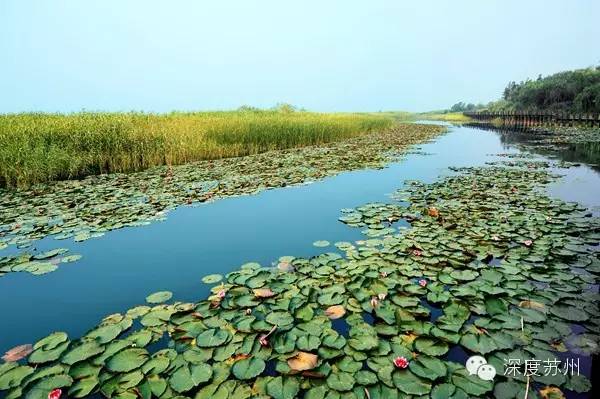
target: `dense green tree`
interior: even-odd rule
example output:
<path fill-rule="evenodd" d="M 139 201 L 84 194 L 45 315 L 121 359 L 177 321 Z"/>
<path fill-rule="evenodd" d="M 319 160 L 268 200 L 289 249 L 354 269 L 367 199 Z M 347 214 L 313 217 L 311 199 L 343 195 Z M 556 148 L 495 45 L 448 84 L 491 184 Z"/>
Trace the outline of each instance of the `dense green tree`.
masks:
<path fill-rule="evenodd" d="M 545 77 L 540 76 L 535 80 L 527 80 L 519 83 L 509 82 L 503 93 L 503 101 L 494 103 L 487 109 L 498 108 L 505 110 L 538 111 L 553 111 L 587 113 L 592 112 L 596 113 L 600 112 L 600 67 L 596 67 L 558 73 Z"/>

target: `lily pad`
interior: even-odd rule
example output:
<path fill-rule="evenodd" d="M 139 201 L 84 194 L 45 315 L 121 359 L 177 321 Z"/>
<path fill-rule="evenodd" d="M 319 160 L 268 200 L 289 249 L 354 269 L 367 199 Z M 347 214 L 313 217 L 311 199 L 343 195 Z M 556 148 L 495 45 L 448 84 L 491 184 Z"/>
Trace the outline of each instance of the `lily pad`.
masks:
<path fill-rule="evenodd" d="M 212 284 L 220 282 L 223 278 L 223 276 L 219 274 L 212 274 L 205 276 L 204 276 L 201 281 L 207 284 Z"/>
<path fill-rule="evenodd" d="M 151 304 L 156 304 L 165 302 L 172 298 L 173 294 L 169 291 L 160 291 L 152 294 L 146 297 L 146 302 L 147 302 Z"/>
<path fill-rule="evenodd" d="M 261 374 L 264 370 L 266 365 L 262 359 L 254 357 L 249 358 L 240 360 L 234 363 L 232 370 L 233 374 L 240 380 L 249 380 L 254 378 Z"/>

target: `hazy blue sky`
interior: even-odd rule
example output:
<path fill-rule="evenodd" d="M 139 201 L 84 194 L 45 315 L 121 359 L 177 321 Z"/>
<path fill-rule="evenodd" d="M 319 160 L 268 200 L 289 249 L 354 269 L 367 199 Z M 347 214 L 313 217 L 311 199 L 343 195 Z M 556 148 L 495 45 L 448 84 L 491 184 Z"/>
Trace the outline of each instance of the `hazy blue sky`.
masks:
<path fill-rule="evenodd" d="M 399 1 L 310 0 L 296 1 L 207 1 L 55 0 L 0 0 L 0 112 L 32 111 L 125 110 L 163 111 L 238 108 L 242 103 L 267 108 L 281 101 L 320 111 L 426 110 L 447 107 L 458 101 L 485 102 L 499 97 L 506 82 L 600 63 L 600 0 L 551 0 Z"/>

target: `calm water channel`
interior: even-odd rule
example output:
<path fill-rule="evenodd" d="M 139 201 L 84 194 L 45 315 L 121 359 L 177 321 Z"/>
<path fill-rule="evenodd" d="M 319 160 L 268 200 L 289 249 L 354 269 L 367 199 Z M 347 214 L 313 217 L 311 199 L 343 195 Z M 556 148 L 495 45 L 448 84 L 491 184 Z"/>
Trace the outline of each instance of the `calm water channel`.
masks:
<path fill-rule="evenodd" d="M 209 287 L 200 281 L 202 276 L 213 273 L 226 274 L 249 260 L 269 265 L 283 255 L 308 256 L 324 251 L 311 245 L 315 240 L 352 241 L 363 237 L 358 229 L 352 229 L 337 221 L 341 208 L 353 207 L 375 201 L 389 201 L 388 194 L 402 187 L 404 179 L 415 179 L 430 182 L 449 172 L 449 166 L 476 166 L 498 159 L 494 154 L 519 151 L 495 132 L 466 127 L 452 127 L 446 135 L 419 148 L 429 155 L 413 153 L 381 170 L 367 170 L 348 172 L 310 184 L 266 191 L 256 195 L 231 198 L 194 206 L 183 206 L 170 213 L 167 220 L 142 227 L 128 228 L 107 233 L 104 237 L 79 243 L 46 239 L 35 244 L 38 250 L 66 247 L 84 256 L 80 261 L 62 266 L 55 272 L 39 277 L 24 273 L 12 273 L 0 278 L 0 312 L 2 319 L 0 330 L 0 353 L 18 344 L 31 343 L 53 331 L 65 331 L 73 338 L 80 336 L 106 316 L 143 303 L 146 295 L 159 290 L 173 291 L 175 300 L 192 301 L 208 296 Z M 578 201 L 592 208 L 597 215 L 600 209 L 600 176 L 598 169 L 583 165 L 558 171 L 566 177 L 550 188 L 551 194 L 569 201 Z"/>

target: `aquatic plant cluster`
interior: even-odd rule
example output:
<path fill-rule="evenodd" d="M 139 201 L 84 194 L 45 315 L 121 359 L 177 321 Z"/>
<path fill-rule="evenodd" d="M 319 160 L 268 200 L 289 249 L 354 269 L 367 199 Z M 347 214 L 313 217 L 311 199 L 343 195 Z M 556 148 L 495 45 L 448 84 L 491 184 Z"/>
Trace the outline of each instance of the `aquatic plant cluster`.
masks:
<path fill-rule="evenodd" d="M 375 399 L 404 398 L 463 399 L 492 396 L 499 399 L 561 397 L 565 391 L 586 392 L 592 385 L 583 375 L 503 376 L 504 359 L 560 359 L 568 351 L 584 357 L 598 352 L 600 332 L 597 303 L 598 295 L 589 288 L 598 283 L 600 222 L 578 205 L 550 198 L 540 189 L 553 179 L 543 163 L 512 158 L 509 164 L 455 170 L 456 174 L 432 184 L 407 182 L 403 191 L 395 193 L 396 204 L 371 204 L 342 212 L 342 222 L 371 231 L 386 230 L 386 235 L 353 243 L 335 243 L 345 253 L 326 252 L 309 259 L 285 257 L 273 268 L 249 262 L 227 276 L 211 275 L 203 280 L 214 285 L 212 296 L 197 303 L 162 303 L 172 298 L 169 292 L 154 293 L 146 299 L 151 306 L 137 306 L 122 314 L 110 315 L 80 339 L 70 340 L 65 333 L 57 332 L 35 343 L 26 363 L 13 360 L 0 365 L 0 390 L 7 391 L 7 398 L 45 398 L 63 390 L 71 397 L 84 397 L 97 392 L 111 398 L 276 398 L 340 398 Z M 447 358 L 457 348 L 483 356 L 500 372 L 492 382 L 469 374 L 464 365 Z M 398 220 L 410 220 L 411 228 L 402 232 L 391 232 Z"/>
<path fill-rule="evenodd" d="M 158 167 L 135 173 L 92 176 L 82 180 L 63 181 L 37 185 L 27 190 L 0 190 L 0 250 L 12 244 L 23 250 L 23 254 L 0 257 L 0 276 L 9 272 L 37 270 L 38 264 L 22 265 L 35 260 L 36 253 L 24 250 L 30 248 L 35 241 L 50 235 L 57 239 L 72 239 L 82 241 L 100 236 L 110 230 L 146 224 L 164 218 L 168 211 L 180 205 L 207 201 L 229 196 L 256 193 L 265 189 L 294 185 L 337 174 L 342 171 L 369 167 L 374 168 L 382 167 L 391 159 L 400 155 L 407 146 L 430 139 L 444 131 L 443 127 L 428 125 L 398 124 L 393 128 L 329 144 L 276 151 L 243 157 L 198 162 L 170 167 Z M 46 263 L 42 270 L 50 271 L 55 269 Z"/>
<path fill-rule="evenodd" d="M 250 110 L 239 111 L 155 114 L 135 113 L 100 113 L 52 114 L 32 113 L 0 115 L 0 187 L 26 187 L 34 183 L 76 178 L 104 173 L 140 171 L 156 165 L 176 165 L 204 159 L 214 159 L 260 153 L 264 151 L 313 145 L 346 139 L 391 127 L 393 119 L 375 114 L 327 114 L 304 112 L 291 112 L 286 108 L 272 111 Z"/>

